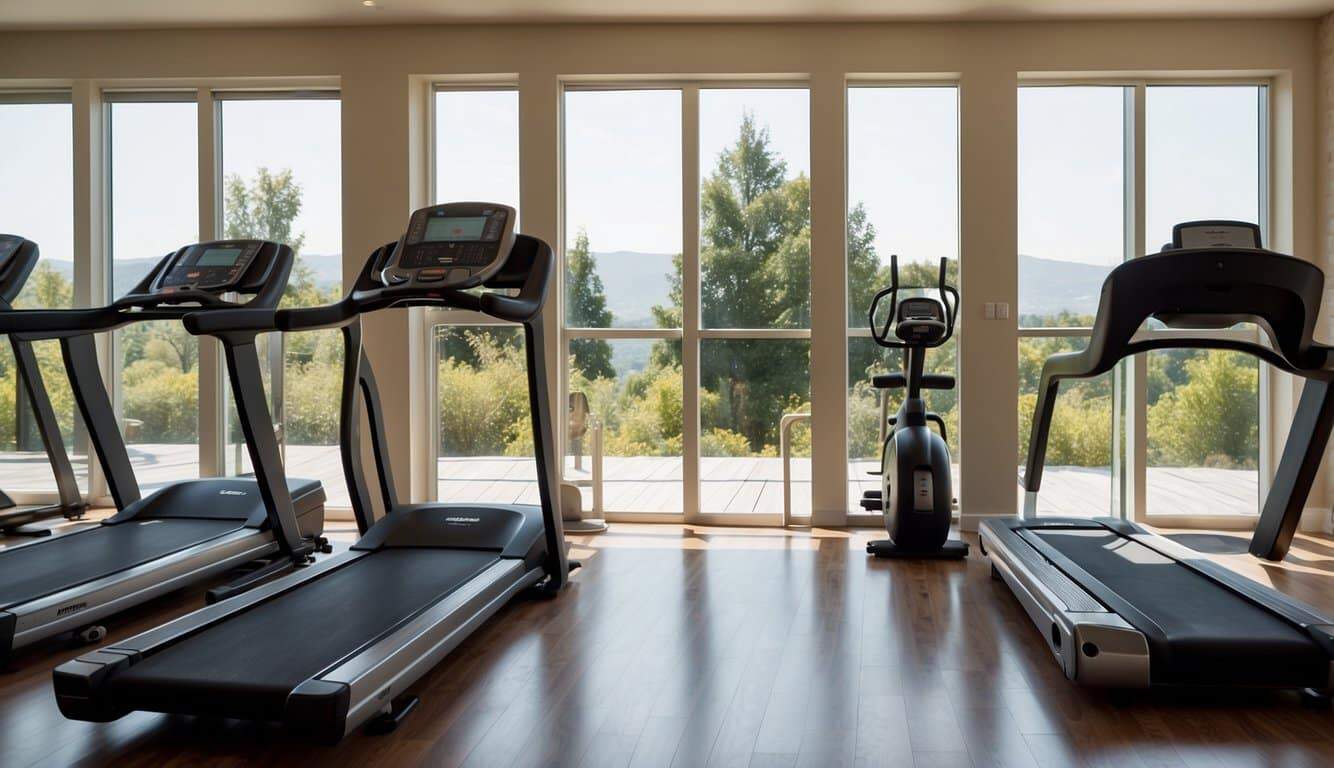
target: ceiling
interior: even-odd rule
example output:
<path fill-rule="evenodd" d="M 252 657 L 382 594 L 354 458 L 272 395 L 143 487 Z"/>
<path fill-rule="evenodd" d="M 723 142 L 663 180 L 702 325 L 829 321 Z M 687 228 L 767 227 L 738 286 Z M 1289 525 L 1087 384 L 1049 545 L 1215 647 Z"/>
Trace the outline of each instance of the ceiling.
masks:
<path fill-rule="evenodd" d="M 381 0 L 374 0 L 377 7 L 363 7 L 362 0 L 0 0 L 0 28 L 160 28 L 210 26 L 246 26 L 398 24 L 461 21 L 516 22 L 632 21 L 676 22 L 737 21 L 995 20 L 1228 17 L 1316 17 L 1334 9 L 1334 0 L 616 0 Z"/>

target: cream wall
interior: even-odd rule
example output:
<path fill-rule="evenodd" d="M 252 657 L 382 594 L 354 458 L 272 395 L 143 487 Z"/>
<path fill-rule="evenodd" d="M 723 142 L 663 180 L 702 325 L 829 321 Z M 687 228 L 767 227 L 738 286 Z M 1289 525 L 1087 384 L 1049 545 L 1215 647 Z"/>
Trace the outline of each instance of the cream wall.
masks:
<path fill-rule="evenodd" d="M 1273 78 L 1273 245 L 1314 259 L 1318 241 L 1317 150 L 1316 21 L 1244 21 L 803 25 L 602 25 L 36 33 L 8 34 L 0 80 L 58 82 L 75 87 L 76 117 L 96 115 L 98 89 L 145 79 L 319 77 L 341 82 L 343 105 L 343 226 L 345 274 L 352 276 L 373 247 L 397 235 L 410 208 L 426 200 L 426 84 L 433 77 L 479 74 L 504 75 L 520 83 L 524 225 L 532 234 L 559 241 L 558 94 L 562 77 L 764 75 L 807 80 L 811 86 L 813 265 L 812 391 L 814 413 L 814 505 L 819 523 L 842 523 L 848 504 L 844 479 L 844 186 L 844 84 L 850 75 L 953 78 L 961 87 L 961 226 L 963 310 L 961 420 L 965 525 L 972 526 L 980 515 L 1012 514 L 1016 506 L 1016 312 L 1007 320 L 984 320 L 983 302 L 1016 302 L 1016 85 L 1022 77 L 1076 73 L 1260 75 Z M 391 446 L 402 492 L 418 499 L 425 493 L 429 436 L 412 428 L 425 405 L 423 367 L 411 352 L 417 331 L 404 310 L 375 317 L 366 337 L 385 393 L 390 435 L 410 435 Z M 77 188 L 76 252 L 84 259 L 100 250 L 96 189 Z M 84 125 L 77 130 L 76 162 L 95 164 L 97 153 Z M 1283 433 L 1291 398 L 1277 397 L 1271 418 Z"/>

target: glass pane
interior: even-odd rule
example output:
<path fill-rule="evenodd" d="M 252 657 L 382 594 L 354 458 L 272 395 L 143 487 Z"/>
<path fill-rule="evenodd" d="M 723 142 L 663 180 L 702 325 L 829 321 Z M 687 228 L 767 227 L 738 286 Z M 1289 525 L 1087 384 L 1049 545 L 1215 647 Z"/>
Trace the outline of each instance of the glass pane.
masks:
<path fill-rule="evenodd" d="M 565 244 L 565 287 L 566 325 L 572 327 L 679 327 L 681 230 L 682 226 L 681 151 L 681 93 L 676 90 L 646 90 L 638 91 L 568 91 L 564 97 Z"/>
<path fill-rule="evenodd" d="M 683 511 L 682 478 L 683 384 L 678 341 L 576 339 L 571 341 L 568 386 L 570 402 L 564 477 L 581 488 L 585 513 L 591 517 L 607 512 L 661 513 L 679 515 Z M 595 509 L 594 474 L 601 475 L 602 509 Z"/>
<path fill-rule="evenodd" d="M 1018 92 L 1019 321 L 1022 327 L 1092 326 L 1102 283 L 1111 269 L 1125 258 L 1125 99 L 1128 89 L 1119 87 L 1074 86 L 1068 87 L 1022 87 Z"/>
<path fill-rule="evenodd" d="M 519 118 L 518 94 L 516 90 L 484 90 L 480 91 L 446 90 L 435 93 L 435 202 L 460 201 L 478 201 L 497 202 L 519 208 L 520 181 L 519 172 Z"/>
<path fill-rule="evenodd" d="M 533 447 L 523 333 L 517 326 L 436 326 L 438 435 L 437 448 L 437 500 L 451 502 L 539 503 Z"/>
<path fill-rule="evenodd" d="M 901 358 L 879 347 L 868 337 L 867 312 L 874 293 L 889 284 L 889 255 L 898 254 L 901 286 L 936 286 L 940 258 L 950 259 L 947 281 L 959 288 L 958 127 L 958 93 L 956 87 L 856 87 L 848 89 L 848 216 L 847 251 L 849 348 L 849 463 L 849 503 L 854 506 L 864 490 L 879 487 L 879 478 L 866 475 L 869 469 L 879 470 L 881 410 L 877 391 L 870 386 L 869 376 L 902 368 Z M 954 492 L 959 494 L 958 391 L 927 391 L 927 404 L 946 419 L 954 464 Z M 942 347 L 927 351 L 926 372 L 957 374 L 957 345 L 961 328 L 956 328 L 955 337 Z M 897 411 L 897 400 L 889 408 Z"/>
<path fill-rule="evenodd" d="M 0 154 L 0 232 L 21 235 L 38 244 L 41 258 L 13 305 L 19 308 L 73 307 L 73 161 L 72 107 L 68 104 L 0 104 L 0 142 L 13 150 Z M 11 345 L 0 341 L 0 487 L 7 491 L 54 491 L 56 487 L 47 457 L 33 422 L 32 410 L 18 384 Z M 81 489 L 87 489 L 88 464 L 85 449 L 75 439 L 76 410 L 57 341 L 33 344 L 40 370 Z"/>
<path fill-rule="evenodd" d="M 1163 350 L 1147 354 L 1147 514 L 1214 515 L 1256 515 L 1259 504 L 1258 464 L 1259 460 L 1259 363 L 1253 356 L 1221 350 Z"/>
<path fill-rule="evenodd" d="M 337 301 L 342 295 L 341 168 L 341 103 L 336 99 L 220 100 L 224 213 L 224 237 L 253 237 L 288 243 L 298 256 L 281 305 L 291 307 L 317 306 Z M 273 399 L 273 369 L 280 369 L 282 398 L 270 403 L 275 425 L 284 441 L 285 466 L 290 476 L 321 480 L 331 506 L 350 506 L 337 443 L 338 417 L 343 359 L 341 335 L 336 329 L 310 333 L 265 336 L 260 343 L 261 362 L 269 393 Z M 251 471 L 233 401 L 228 399 L 229 445 L 225 454 L 228 474 Z"/>
<path fill-rule="evenodd" d="M 701 511 L 705 513 L 750 514 L 754 513 L 781 514 L 783 502 L 780 421 L 786 413 L 811 413 L 809 386 L 810 343 L 806 340 L 708 340 L 701 343 L 700 444 Z M 810 455 L 809 432 L 798 433 L 793 448 L 793 514 L 805 515 L 810 513 Z"/>
<path fill-rule="evenodd" d="M 699 94 L 700 245 L 702 326 L 713 328 L 802 328 L 810 326 L 810 237 L 809 92 L 805 89 L 704 89 Z M 674 301 L 676 315 L 680 314 L 679 299 Z"/>
<path fill-rule="evenodd" d="M 1092 379 L 1066 380 L 1060 387 L 1049 434 L 1041 487 L 1038 497 L 1038 512 L 1042 514 L 1083 517 L 1116 515 L 1112 502 L 1113 485 L 1112 466 L 1114 410 L 1113 405 L 1113 372 Z M 1022 484 L 1042 369 L 1046 359 L 1055 354 L 1083 349 L 1089 343 L 1085 337 L 1021 338 L 1019 345 L 1019 425 L 1017 446 L 1021 504 L 1023 499 Z"/>
<path fill-rule="evenodd" d="M 108 105 L 111 123 L 111 170 L 112 294 L 118 296 L 130 290 L 166 253 L 198 240 L 198 132 L 196 103 L 116 103 Z M 120 368 L 120 404 L 122 427 L 141 489 L 147 491 L 176 480 L 198 477 L 198 342 L 178 321 L 156 321 L 132 324 L 116 334 Z"/>
<path fill-rule="evenodd" d="M 1233 219 L 1261 223 L 1260 198 L 1260 152 L 1259 125 L 1262 118 L 1261 102 L 1264 89 L 1258 86 L 1241 85 L 1233 86 L 1157 86 L 1146 89 L 1146 249 L 1156 251 L 1171 240 L 1171 229 L 1175 223 L 1203 219 Z"/>

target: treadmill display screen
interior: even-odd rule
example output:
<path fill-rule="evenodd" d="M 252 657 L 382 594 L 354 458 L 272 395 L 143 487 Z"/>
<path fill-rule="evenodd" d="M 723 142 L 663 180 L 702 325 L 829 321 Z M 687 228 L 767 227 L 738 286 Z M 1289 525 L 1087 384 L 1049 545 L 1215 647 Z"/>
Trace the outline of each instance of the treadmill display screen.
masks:
<path fill-rule="evenodd" d="M 198 267 L 231 267 L 235 265 L 243 252 L 243 248 L 207 248 L 198 258 L 194 265 Z"/>
<path fill-rule="evenodd" d="M 471 216 L 469 217 L 433 217 L 428 220 L 425 233 L 422 241 L 427 242 L 475 242 L 487 239 L 494 240 L 495 238 L 484 238 L 489 216 Z"/>

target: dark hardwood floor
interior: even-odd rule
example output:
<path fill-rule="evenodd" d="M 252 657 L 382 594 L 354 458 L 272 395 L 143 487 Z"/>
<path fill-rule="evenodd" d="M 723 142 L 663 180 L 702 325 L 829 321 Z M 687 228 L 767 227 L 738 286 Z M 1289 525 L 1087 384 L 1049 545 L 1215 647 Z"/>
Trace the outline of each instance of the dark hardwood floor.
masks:
<path fill-rule="evenodd" d="M 621 524 L 602 537 L 576 539 L 575 554 L 586 562 L 569 591 L 555 601 L 525 600 L 508 607 L 416 686 L 422 704 L 392 736 L 353 735 L 336 748 L 310 747 L 271 727 L 138 713 L 104 725 L 65 721 L 58 713 L 50 689 L 50 668 L 85 649 L 54 642 L 20 654 L 0 678 L 0 766 L 462 765 L 631 766 L 1334 766 L 1334 713 L 1303 708 L 1295 694 L 1262 692 L 1103 692 L 1068 685 L 1021 609 L 1002 584 L 990 580 L 987 560 L 975 551 L 967 563 L 870 561 L 862 552 L 870 532 L 721 529 Z M 1262 567 L 1240 556 L 1218 558 L 1334 614 L 1334 541 L 1307 537 L 1297 543 L 1289 565 Z M 114 641 L 203 604 L 199 589 L 158 600 L 108 624 Z"/>

